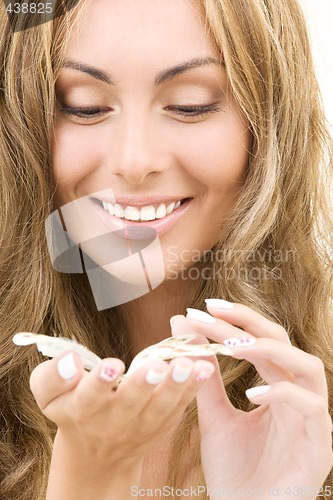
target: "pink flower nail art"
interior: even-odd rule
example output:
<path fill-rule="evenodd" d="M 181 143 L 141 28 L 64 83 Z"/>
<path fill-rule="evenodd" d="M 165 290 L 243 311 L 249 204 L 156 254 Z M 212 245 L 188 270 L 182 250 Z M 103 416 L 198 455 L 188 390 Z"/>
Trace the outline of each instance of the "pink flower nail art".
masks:
<path fill-rule="evenodd" d="M 115 369 L 111 367 L 104 365 L 101 370 L 100 374 L 100 378 L 108 382 L 111 382 L 117 379 L 119 375 L 119 372 Z"/>
<path fill-rule="evenodd" d="M 222 342 L 228 347 L 245 347 L 253 345 L 255 342 L 255 338 L 253 337 L 243 337 L 239 338 L 235 337 L 237 338 L 232 338 L 226 339 Z"/>

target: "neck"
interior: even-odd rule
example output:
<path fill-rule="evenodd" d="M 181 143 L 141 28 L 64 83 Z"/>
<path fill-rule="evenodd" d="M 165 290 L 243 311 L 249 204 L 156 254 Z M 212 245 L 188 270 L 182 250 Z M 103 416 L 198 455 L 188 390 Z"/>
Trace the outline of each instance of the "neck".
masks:
<path fill-rule="evenodd" d="M 164 282 L 154 290 L 143 296 L 119 307 L 119 312 L 128 332 L 131 348 L 131 355 L 134 356 L 144 348 L 171 336 L 170 320 L 171 316 L 178 314 L 185 314 L 186 308 L 190 306 L 191 294 L 191 287 L 193 290 L 193 281 L 189 280 L 178 279 L 176 280 L 169 280 Z"/>

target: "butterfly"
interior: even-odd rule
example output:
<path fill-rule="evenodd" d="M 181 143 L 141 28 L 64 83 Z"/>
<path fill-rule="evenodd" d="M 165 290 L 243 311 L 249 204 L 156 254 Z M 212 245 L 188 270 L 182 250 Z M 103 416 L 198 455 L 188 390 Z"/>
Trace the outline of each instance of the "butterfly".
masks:
<path fill-rule="evenodd" d="M 189 356 L 193 357 L 214 356 L 217 354 L 232 355 L 233 353 L 229 348 L 221 344 L 190 344 L 191 341 L 195 339 L 195 335 L 190 334 L 179 337 L 170 337 L 163 340 L 144 349 L 136 355 L 132 361 L 128 370 L 124 376 L 132 373 L 140 367 L 154 360 L 163 360 L 167 361 L 180 356 Z M 91 370 L 101 362 L 101 358 L 84 346 L 75 340 L 63 337 L 56 337 L 28 332 L 21 332 L 14 335 L 13 342 L 18 346 L 26 346 L 35 344 L 40 352 L 44 355 L 51 358 L 65 351 L 71 350 L 77 353 L 81 358 L 84 368 Z"/>

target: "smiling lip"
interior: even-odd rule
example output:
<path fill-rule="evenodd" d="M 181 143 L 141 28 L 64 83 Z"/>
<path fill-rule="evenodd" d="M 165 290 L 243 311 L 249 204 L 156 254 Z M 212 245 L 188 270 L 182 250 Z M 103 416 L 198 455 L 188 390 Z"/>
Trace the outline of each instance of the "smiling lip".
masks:
<path fill-rule="evenodd" d="M 133 206 L 139 208 L 150 205 L 157 206 L 162 203 L 169 204 L 173 202 L 177 202 L 179 200 L 183 200 L 187 198 L 181 196 L 179 197 L 145 197 L 140 199 L 132 197 L 119 197 L 115 200 L 105 197 L 99 197 L 98 199 L 105 202 L 109 202 L 113 204 L 117 203 L 118 204 L 124 207 L 127 206 Z"/>
<path fill-rule="evenodd" d="M 94 198 L 89 198 L 99 218 L 110 230 L 114 231 L 125 230 L 126 235 L 126 228 L 133 227 L 142 228 L 142 233 L 138 230 L 137 237 L 130 239 L 151 239 L 151 232 L 145 234 L 144 228 L 147 227 L 154 229 L 160 237 L 167 233 L 178 221 L 187 210 L 193 198 L 185 198 L 180 197 L 178 200 L 184 199 L 183 200 L 180 206 L 171 213 L 162 219 L 156 219 L 152 221 L 143 221 L 139 222 L 131 221 L 111 215 L 105 210 L 99 204 Z M 124 200 L 127 204 L 129 200 L 132 206 L 140 207 L 145 206 L 148 204 L 156 204 L 175 201 L 175 198 L 143 198 L 139 200 L 136 200 L 128 198 L 117 198 L 117 203 L 124 205 Z M 111 201 L 109 200 L 103 200 L 101 201 Z M 138 201 L 135 205 L 134 201 Z"/>

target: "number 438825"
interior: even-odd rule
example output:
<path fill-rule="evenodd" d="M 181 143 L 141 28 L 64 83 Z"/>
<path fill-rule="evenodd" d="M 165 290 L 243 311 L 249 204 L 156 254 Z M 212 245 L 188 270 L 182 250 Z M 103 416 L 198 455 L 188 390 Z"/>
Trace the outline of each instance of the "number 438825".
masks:
<path fill-rule="evenodd" d="M 51 14 L 53 9 L 52 2 L 48 2 L 42 3 L 43 2 L 35 3 L 29 3 L 25 2 L 21 4 L 16 2 L 17 3 L 9 3 L 5 10 L 9 13 L 20 14 Z"/>

